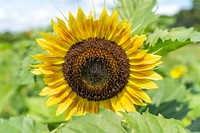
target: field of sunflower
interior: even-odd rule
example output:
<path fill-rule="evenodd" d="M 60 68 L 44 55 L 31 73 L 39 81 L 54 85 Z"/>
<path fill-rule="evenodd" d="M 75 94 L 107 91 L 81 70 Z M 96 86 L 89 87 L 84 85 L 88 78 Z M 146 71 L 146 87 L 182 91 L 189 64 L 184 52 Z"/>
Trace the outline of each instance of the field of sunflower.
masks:
<path fill-rule="evenodd" d="M 52 26 L 46 29 L 32 30 L 16 34 L 6 33 L 0 35 L 0 133 L 46 133 L 50 132 L 55 133 L 145 133 L 196 133 L 200 132 L 200 48 L 200 32 L 192 28 L 176 27 L 168 29 L 164 25 L 168 22 L 151 11 L 156 4 L 155 0 L 132 0 L 128 1 L 120 0 L 111 14 L 107 13 L 108 9 L 103 8 L 99 18 L 95 18 L 95 13 L 91 12 L 87 17 L 80 6 L 76 16 L 69 13 L 68 21 L 57 19 L 52 21 Z"/>

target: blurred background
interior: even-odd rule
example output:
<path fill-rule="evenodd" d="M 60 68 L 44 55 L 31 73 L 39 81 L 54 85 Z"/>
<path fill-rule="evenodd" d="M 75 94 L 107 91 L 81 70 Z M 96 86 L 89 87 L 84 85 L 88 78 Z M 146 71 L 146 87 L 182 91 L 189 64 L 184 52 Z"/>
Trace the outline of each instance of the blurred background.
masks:
<path fill-rule="evenodd" d="M 64 18 L 61 12 L 67 17 L 69 11 L 75 14 L 80 5 L 86 13 L 87 15 L 93 8 L 92 0 L 54 0 L 36 0 L 32 1 L 28 0 L 10 0 L 8 1 L 0 0 L 0 33 L 9 32 L 21 32 L 37 28 L 42 28 L 47 27 L 50 23 L 50 19 L 58 17 Z M 157 14 L 170 16 L 174 16 L 174 21 L 169 24 L 173 25 L 181 25 L 189 27 L 194 25 L 198 27 L 199 17 L 199 0 L 175 0 L 177 1 L 169 0 L 157 0 L 157 7 L 155 7 L 155 11 Z M 104 1 L 98 1 L 94 1 L 94 6 L 96 10 L 97 14 L 99 14 L 104 4 Z M 117 2 L 116 0 L 106 0 L 105 3 L 108 8 L 113 8 Z"/>
<path fill-rule="evenodd" d="M 30 56 L 41 52 L 41 50 L 36 43 L 35 38 L 40 37 L 38 32 L 52 32 L 52 29 L 50 25 L 51 18 L 55 20 L 58 17 L 63 19 L 67 18 L 69 10 L 75 15 L 80 5 L 86 14 L 95 8 L 97 17 L 105 5 L 109 9 L 110 13 L 118 4 L 117 0 L 107 0 L 103 1 L 95 0 L 93 4 L 92 0 L 5 0 L 0 0 L 0 118 L 9 118 L 13 116 L 25 115 L 28 114 L 35 120 L 45 123 L 54 123 L 49 125 L 53 130 L 55 124 L 62 120 L 63 116 L 57 117 L 55 119 L 55 107 L 45 108 L 44 104 L 47 98 L 38 96 L 38 92 L 44 87 L 41 77 L 36 77 L 30 73 L 31 69 L 30 64 L 36 63 Z M 151 108 L 164 107 L 151 113 L 157 114 L 160 113 L 167 118 L 174 118 L 182 120 L 188 115 L 189 107 L 188 105 L 190 101 L 184 102 L 180 100 L 181 98 L 186 97 L 191 100 L 190 93 L 186 95 L 186 92 L 192 92 L 192 94 L 199 94 L 200 90 L 200 48 L 199 44 L 192 44 L 171 53 L 163 58 L 164 64 L 160 67 L 159 71 L 166 79 L 160 83 L 158 83 L 160 87 L 159 89 L 163 91 L 152 94 L 153 99 L 155 99 L 160 102 L 155 105 L 150 106 Z M 200 31 L 200 0 L 157 0 L 157 4 L 153 10 L 160 17 L 148 27 L 146 32 L 151 32 L 158 28 L 162 29 L 171 28 L 179 26 L 188 27 L 186 28 L 193 27 L 196 31 Z M 194 131 L 200 131 L 200 120 L 199 117 L 191 120 L 195 124 L 187 127 Z M 173 70 L 180 66 L 185 70 L 177 77 L 173 77 L 171 74 Z M 181 107 L 182 111 L 172 109 L 165 112 L 169 105 L 176 109 Z M 163 90 L 171 88 L 171 93 L 164 93 L 166 92 Z M 184 96 L 177 99 L 175 95 L 179 95 Z M 200 96 L 194 101 L 200 101 Z M 178 91 L 175 91 L 176 88 L 182 88 Z M 173 105 L 169 102 L 176 101 Z M 190 125 L 188 121 L 186 121 L 186 125 Z M 158 96 L 164 99 L 157 99 Z M 140 108 L 141 113 L 144 109 Z M 200 109 L 195 111 L 200 112 Z"/>

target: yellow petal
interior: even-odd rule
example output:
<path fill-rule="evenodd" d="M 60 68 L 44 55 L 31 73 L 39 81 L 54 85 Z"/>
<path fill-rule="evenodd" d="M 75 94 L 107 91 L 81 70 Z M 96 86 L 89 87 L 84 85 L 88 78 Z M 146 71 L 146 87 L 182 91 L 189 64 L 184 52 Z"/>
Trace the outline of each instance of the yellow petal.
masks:
<path fill-rule="evenodd" d="M 80 97 L 79 98 L 79 102 L 77 106 L 79 107 L 77 107 L 78 109 L 78 116 L 82 116 L 85 115 L 86 111 L 85 108 L 85 104 L 86 102 L 85 101 L 87 100 Z M 77 95 L 77 97 L 78 97 L 78 96 Z"/>
<path fill-rule="evenodd" d="M 53 45 L 53 47 L 57 47 L 56 48 L 61 50 L 64 51 L 68 51 L 71 45 L 69 45 L 69 43 L 64 40 L 63 40 L 58 37 L 54 35 L 53 34 L 40 32 L 40 34 L 45 41 L 51 46 Z"/>
<path fill-rule="evenodd" d="M 67 110 L 70 105 L 76 106 L 77 105 L 76 102 L 77 102 L 76 98 L 76 94 L 73 92 L 71 92 L 65 99 L 62 103 L 59 103 L 56 113 L 56 117 L 57 116 L 61 114 L 65 111 Z"/>
<path fill-rule="evenodd" d="M 46 54 L 35 54 L 37 55 L 33 55 L 32 57 L 37 60 L 44 63 L 53 64 L 60 64 L 64 63 L 65 59 L 64 61 L 64 57 L 59 57 L 54 55 Z"/>
<path fill-rule="evenodd" d="M 141 65 L 131 65 L 130 69 L 131 71 L 135 71 L 136 72 L 149 70 L 154 68 L 162 63 L 162 61 L 158 61 L 153 64 Z"/>
<path fill-rule="evenodd" d="M 44 74 L 39 70 L 41 69 L 34 69 L 36 70 L 32 70 L 31 72 L 36 75 L 39 75 Z"/>
<path fill-rule="evenodd" d="M 124 109 L 128 112 L 135 112 L 136 110 L 133 104 L 130 100 L 129 98 L 124 95 L 124 92 L 120 92 L 122 93 L 119 93 L 118 97 L 120 101 L 120 102 Z"/>
<path fill-rule="evenodd" d="M 121 34 L 126 30 L 127 26 L 127 21 L 125 20 L 126 21 L 121 21 L 116 27 L 115 29 L 114 27 L 114 32 L 112 31 L 111 35 L 110 33 L 111 38 L 108 40 L 114 41 L 115 43 L 116 37 L 117 39 L 120 35 Z M 117 43 L 117 42 L 116 41 L 116 43 Z"/>
<path fill-rule="evenodd" d="M 151 99 L 149 97 L 144 91 L 139 89 L 135 89 L 129 86 L 126 86 L 126 90 L 132 95 L 141 99 L 147 102 L 148 103 L 152 103 Z"/>
<path fill-rule="evenodd" d="M 64 40 L 64 44 L 68 46 L 65 46 L 69 49 L 71 46 L 77 42 L 76 37 L 75 38 L 74 34 L 71 33 L 68 29 L 64 21 L 58 18 L 57 19 L 58 23 L 58 27 L 62 33 L 62 39 Z"/>
<path fill-rule="evenodd" d="M 150 80 L 144 79 L 139 79 L 129 78 L 128 83 L 129 81 L 130 85 L 132 84 L 133 85 L 140 88 L 149 89 L 155 89 L 159 87 L 155 84 L 155 83 Z"/>
<path fill-rule="evenodd" d="M 74 35 L 74 37 L 76 37 L 77 42 L 81 42 L 83 39 L 83 38 L 80 32 L 76 21 L 74 17 L 70 12 L 69 15 L 68 24 L 70 29 Z"/>
<path fill-rule="evenodd" d="M 147 54 L 143 57 L 145 58 L 139 59 L 128 60 L 130 61 L 128 62 L 132 65 L 141 65 L 152 64 L 160 60 L 161 58 L 161 56 L 151 54 Z"/>
<path fill-rule="evenodd" d="M 105 107 L 103 108 L 108 109 L 114 111 L 114 109 L 112 107 L 111 100 L 109 99 L 105 100 L 100 101 L 100 106 Z"/>
<path fill-rule="evenodd" d="M 45 70 L 41 68 L 37 69 L 30 71 L 36 75 L 45 74 L 53 74 L 54 72 L 49 70 Z"/>
<path fill-rule="evenodd" d="M 143 46 L 144 42 L 147 38 L 145 35 L 142 35 L 138 36 L 138 37 L 135 41 L 133 46 L 136 50 L 137 49 Z"/>
<path fill-rule="evenodd" d="M 140 59 L 144 57 L 147 53 L 147 50 L 137 50 L 133 52 L 128 55 L 129 60 Z"/>
<path fill-rule="evenodd" d="M 110 35 L 110 34 L 116 25 L 118 20 L 118 13 L 116 9 L 108 19 L 108 25 L 105 32 L 105 36 L 104 36 L 107 41 L 108 39 Z"/>
<path fill-rule="evenodd" d="M 56 95 L 50 97 L 47 101 L 45 105 L 47 107 L 57 104 L 63 101 L 70 93 L 71 89 L 67 89 L 64 93 L 60 93 Z"/>
<path fill-rule="evenodd" d="M 68 24 L 71 30 L 76 27 L 76 21 L 74 17 L 70 11 L 69 13 Z"/>
<path fill-rule="evenodd" d="M 126 50 L 127 55 L 128 55 L 137 49 L 143 46 L 144 42 L 147 38 L 145 35 L 139 35 L 141 36 L 136 36 L 134 39 L 134 40 L 130 46 L 133 46 L 131 48 L 127 49 Z"/>
<path fill-rule="evenodd" d="M 133 46 L 134 48 L 134 43 L 138 38 L 139 36 L 137 34 L 132 37 L 130 39 L 129 43 L 123 45 L 123 48 L 127 55 L 131 54 L 132 53 L 137 51 L 139 49 L 134 49 Z"/>
<path fill-rule="evenodd" d="M 86 98 L 84 102 L 85 104 L 84 109 L 86 112 L 90 112 L 91 114 L 91 110 L 89 108 L 89 102 Z"/>
<path fill-rule="evenodd" d="M 50 71 L 54 73 L 57 72 L 61 72 L 62 70 L 62 64 L 58 65 L 51 65 L 43 67 L 41 67 L 41 69 L 46 71 Z"/>
<path fill-rule="evenodd" d="M 90 11 L 88 18 L 89 21 L 92 21 L 93 20 L 92 11 Z"/>
<path fill-rule="evenodd" d="M 145 103 L 139 98 L 126 90 L 125 89 L 124 95 L 128 98 L 129 98 L 132 103 L 136 105 L 142 106 L 146 106 L 148 104 Z"/>
<path fill-rule="evenodd" d="M 45 74 L 44 80 L 45 84 L 52 85 L 53 85 L 61 81 L 65 81 L 62 71 L 61 73 L 57 73 L 46 75 Z"/>
<path fill-rule="evenodd" d="M 118 33 L 119 34 L 115 41 L 115 42 L 123 48 L 125 47 L 123 46 L 126 46 L 130 41 L 131 29 L 130 31 L 131 25 L 132 24 L 128 24 L 126 28 L 127 29 L 125 29 Z"/>
<path fill-rule="evenodd" d="M 162 76 L 161 76 L 152 70 L 148 70 L 146 71 L 136 72 L 132 71 L 131 70 L 130 75 L 132 78 L 139 79 L 144 79 L 157 80 L 161 80 L 162 78 Z"/>
<path fill-rule="evenodd" d="M 116 97 L 111 98 L 112 108 L 113 106 L 114 112 L 119 112 L 120 111 L 125 112 L 125 110 L 122 106 L 118 97 L 114 96 Z"/>
<path fill-rule="evenodd" d="M 66 54 L 66 50 L 61 49 L 57 47 L 51 43 L 46 41 L 42 39 L 36 39 L 37 43 L 41 46 L 40 47 L 49 53 L 53 55 L 58 55 L 56 56 L 64 57 Z"/>
<path fill-rule="evenodd" d="M 66 83 L 64 82 L 62 82 L 64 83 L 60 82 L 56 84 L 51 86 L 46 86 L 39 94 L 39 95 L 44 96 L 48 96 L 55 95 L 61 92 L 67 90 L 65 89 L 70 89 Z M 59 87 L 58 85 L 59 83 Z"/>
<path fill-rule="evenodd" d="M 58 22 L 58 24 L 56 24 L 52 19 L 51 21 L 54 31 L 56 34 L 57 35 L 63 40 L 60 41 L 62 41 L 61 43 L 57 41 L 56 44 L 62 48 L 67 49 L 67 50 L 71 47 L 75 40 L 74 37 L 71 36 L 69 32 L 63 21 L 60 21 L 62 20 L 57 18 Z M 53 40 L 54 44 L 55 42 L 55 40 Z M 55 39 L 55 37 L 53 38 Z"/>
<path fill-rule="evenodd" d="M 65 113 L 66 115 L 65 121 L 66 120 L 70 120 L 69 119 L 76 114 L 78 109 L 77 106 L 73 107 L 69 106 L 71 107 L 67 109 Z"/>
<path fill-rule="evenodd" d="M 77 25 L 79 29 L 79 30 L 81 33 L 82 38 L 84 39 L 89 38 L 88 29 L 86 27 L 87 23 L 86 25 L 86 17 L 84 13 L 80 7 L 78 10 L 78 11 L 76 19 Z"/>
<path fill-rule="evenodd" d="M 114 27 L 112 29 L 110 33 L 109 32 L 108 40 L 114 41 L 116 37 L 115 34 L 116 36 L 116 32 L 117 33 L 121 30 L 123 30 L 126 26 L 127 20 L 124 20 L 122 21 Z"/>
<path fill-rule="evenodd" d="M 57 24 L 51 19 L 52 26 L 55 33 L 60 36 L 61 34 L 61 32 L 58 28 Z"/>
<path fill-rule="evenodd" d="M 95 36 L 98 38 L 103 38 L 105 36 L 105 32 L 107 28 L 107 24 L 108 16 L 106 9 L 107 8 L 104 8 L 100 16 L 99 20 L 99 24 L 95 33 Z"/>
<path fill-rule="evenodd" d="M 88 32 L 87 31 L 87 35 L 88 39 L 90 36 L 91 38 L 95 36 L 94 35 L 95 29 L 93 29 L 93 22 L 94 24 L 93 20 L 92 11 L 91 11 L 86 21 L 86 28 Z"/>
<path fill-rule="evenodd" d="M 89 101 L 90 103 L 90 107 L 92 111 L 91 112 L 96 114 L 99 113 L 99 101 Z"/>

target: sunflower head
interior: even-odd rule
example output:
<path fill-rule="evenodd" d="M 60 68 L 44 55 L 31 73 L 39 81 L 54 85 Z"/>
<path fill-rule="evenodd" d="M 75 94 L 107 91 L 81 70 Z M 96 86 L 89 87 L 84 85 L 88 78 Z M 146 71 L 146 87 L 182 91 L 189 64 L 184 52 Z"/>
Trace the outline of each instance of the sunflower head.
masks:
<path fill-rule="evenodd" d="M 129 24 L 125 21 L 118 22 L 118 14 L 116 10 L 109 17 L 105 8 L 104 10 L 103 10 L 98 20 L 93 19 L 91 12 L 87 18 L 80 7 L 79 9 L 76 18 L 69 12 L 68 24 L 58 18 L 58 23 L 57 24 L 52 20 L 52 24 L 55 34 L 41 33 L 42 38 L 37 39 L 37 44 L 48 53 L 44 54 L 37 54 L 32 57 L 41 62 L 41 64 L 32 65 L 37 69 L 32 71 L 35 75 L 43 74 L 46 86 L 40 93 L 40 95 L 50 97 L 46 103 L 47 106 L 58 104 L 56 115 L 59 115 L 65 112 L 67 119 L 76 114 L 81 115 L 85 114 L 86 112 L 95 113 L 99 113 L 99 107 L 102 106 L 105 108 L 117 113 L 120 111 L 128 112 L 132 111 L 132 112 L 136 111 L 134 105 L 144 106 L 148 103 L 152 103 L 149 97 L 142 89 L 154 89 L 158 86 L 151 80 L 159 80 L 163 78 L 160 75 L 153 71 L 152 69 L 161 64 L 160 56 L 147 53 L 147 50 L 140 49 L 146 39 L 146 35 L 137 35 L 131 36 L 131 24 Z"/>

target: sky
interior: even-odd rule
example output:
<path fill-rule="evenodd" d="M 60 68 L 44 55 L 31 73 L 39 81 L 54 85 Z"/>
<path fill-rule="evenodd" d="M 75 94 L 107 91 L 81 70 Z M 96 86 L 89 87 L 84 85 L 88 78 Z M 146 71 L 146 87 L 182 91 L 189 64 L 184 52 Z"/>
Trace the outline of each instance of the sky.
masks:
<path fill-rule="evenodd" d="M 6 32 L 4 31 L 14 32 L 25 31 L 34 28 L 38 28 L 48 26 L 50 23 L 51 18 L 54 19 L 57 17 L 63 18 L 62 12 L 66 17 L 69 11 L 76 15 L 77 9 L 80 5 L 84 11 L 87 15 L 93 8 L 92 0 L 0 0 L 0 32 Z M 191 0 L 157 0 L 158 2 L 158 7 L 156 11 L 157 14 L 161 14 L 172 15 L 176 13 L 181 9 L 189 9 L 192 5 Z M 104 3 L 104 0 L 94 0 L 94 4 L 97 14 L 100 13 Z M 116 0 L 105 0 L 108 8 L 114 6 L 114 1 Z"/>

